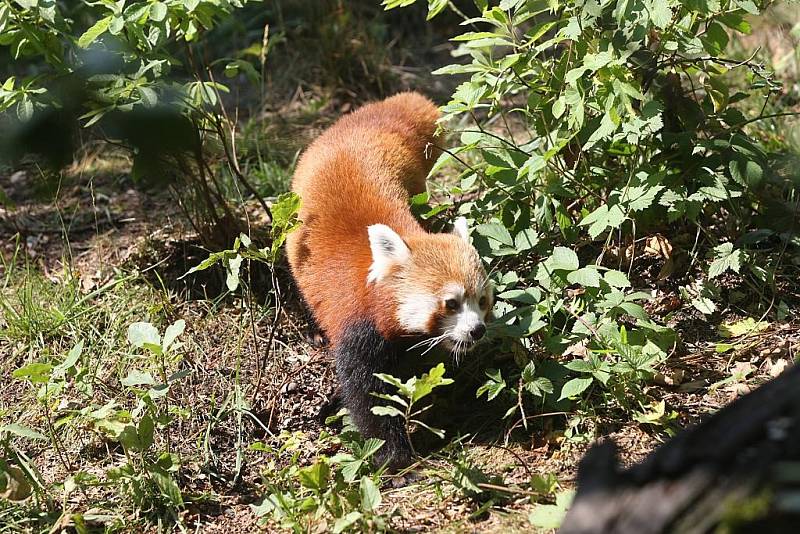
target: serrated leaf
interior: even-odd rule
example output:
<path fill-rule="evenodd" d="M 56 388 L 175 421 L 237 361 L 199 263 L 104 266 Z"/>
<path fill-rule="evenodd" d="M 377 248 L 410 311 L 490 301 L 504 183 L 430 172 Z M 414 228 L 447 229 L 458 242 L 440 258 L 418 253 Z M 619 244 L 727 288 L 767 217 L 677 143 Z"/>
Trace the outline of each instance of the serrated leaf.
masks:
<path fill-rule="evenodd" d="M 360 450 L 360 457 L 364 459 L 368 458 L 375 454 L 384 444 L 384 440 L 376 438 L 368 438 L 364 443 Z"/>
<path fill-rule="evenodd" d="M 652 0 L 649 4 L 649 14 L 651 22 L 660 29 L 664 29 L 668 27 L 672 19 L 673 14 L 668 2 L 665 0 Z"/>
<path fill-rule="evenodd" d="M 709 268 L 708 275 L 712 279 L 720 275 L 729 269 L 738 273 L 741 267 L 742 251 L 738 249 L 734 249 L 732 243 L 724 243 L 714 249 L 716 258 L 712 262 Z"/>
<path fill-rule="evenodd" d="M 514 246 L 518 252 L 529 250 L 536 246 L 539 241 L 539 237 L 537 233 L 533 228 L 529 228 L 518 233 L 514 239 Z"/>
<path fill-rule="evenodd" d="M 594 379 L 591 377 L 586 378 L 575 378 L 570 380 L 563 385 L 559 400 L 561 400 L 577 396 L 587 389 L 592 383 Z"/>
<path fill-rule="evenodd" d="M 514 242 L 507 228 L 502 223 L 496 222 L 479 224 L 475 229 L 478 234 L 486 237 L 490 240 L 490 244 L 494 249 L 498 243 L 504 245 L 511 247 L 514 247 Z"/>
<path fill-rule="evenodd" d="M 572 284 L 578 284 L 585 287 L 600 287 L 600 275 L 597 269 L 592 267 L 584 267 L 571 272 L 567 276 L 567 281 Z"/>
<path fill-rule="evenodd" d="M 697 297 L 691 301 L 692 306 L 702 313 L 706 315 L 713 314 L 716 310 L 716 306 L 712 300 L 706 297 Z"/>
<path fill-rule="evenodd" d="M 618 288 L 627 288 L 632 286 L 626 274 L 620 271 L 611 269 L 605 272 L 603 278 L 611 287 Z"/>
<path fill-rule="evenodd" d="M 572 250 L 566 247 L 558 246 L 553 248 L 553 252 L 550 257 L 546 260 L 547 266 L 552 270 L 562 270 L 573 271 L 578 269 L 579 265 L 579 261 L 576 253 Z"/>

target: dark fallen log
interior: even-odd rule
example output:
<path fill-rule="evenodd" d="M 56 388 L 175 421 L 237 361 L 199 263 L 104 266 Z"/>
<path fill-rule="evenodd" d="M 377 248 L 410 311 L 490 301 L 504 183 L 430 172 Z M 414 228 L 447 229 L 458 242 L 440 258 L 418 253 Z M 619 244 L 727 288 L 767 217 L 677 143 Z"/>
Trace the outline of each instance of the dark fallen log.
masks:
<path fill-rule="evenodd" d="M 774 379 L 722 409 L 701 424 L 683 431 L 651 453 L 643 462 L 624 470 L 619 467 L 617 446 L 610 440 L 590 448 L 579 466 L 577 494 L 559 532 L 563 534 L 625 533 L 636 534 L 660 533 L 757 532 L 761 534 L 776 532 L 800 532 L 800 365 L 796 365 Z"/>

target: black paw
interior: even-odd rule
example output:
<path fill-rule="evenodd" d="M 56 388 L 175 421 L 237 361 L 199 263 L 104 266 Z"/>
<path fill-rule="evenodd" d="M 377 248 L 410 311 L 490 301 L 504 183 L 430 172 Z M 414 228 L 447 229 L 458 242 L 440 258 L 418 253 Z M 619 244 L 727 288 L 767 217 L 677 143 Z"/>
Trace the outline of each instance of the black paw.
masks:
<path fill-rule="evenodd" d="M 321 406 L 317 415 L 317 421 L 319 424 L 326 425 L 328 418 L 336 414 L 342 406 L 342 401 L 340 392 L 337 392 Z"/>
<path fill-rule="evenodd" d="M 422 472 L 416 469 L 406 473 L 402 476 L 396 476 L 392 478 L 390 483 L 393 488 L 401 488 L 412 484 L 425 478 Z"/>
<path fill-rule="evenodd" d="M 328 344 L 327 338 L 321 330 L 311 327 L 304 333 L 305 341 L 315 348 L 325 348 Z"/>
<path fill-rule="evenodd" d="M 413 456 L 411 447 L 405 437 L 401 439 L 391 440 L 387 440 L 381 448 L 376 453 L 373 457 L 373 463 L 375 467 L 381 467 L 385 465 L 387 472 L 394 473 L 407 467 L 413 463 Z"/>

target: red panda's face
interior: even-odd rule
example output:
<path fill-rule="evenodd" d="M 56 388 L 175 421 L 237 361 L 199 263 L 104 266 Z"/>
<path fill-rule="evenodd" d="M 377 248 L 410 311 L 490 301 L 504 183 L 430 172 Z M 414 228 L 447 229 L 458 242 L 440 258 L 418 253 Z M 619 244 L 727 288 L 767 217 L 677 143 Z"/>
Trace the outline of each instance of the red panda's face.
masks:
<path fill-rule="evenodd" d="M 469 242 L 465 220 L 459 219 L 453 234 L 426 234 L 412 237 L 406 242 L 386 225 L 374 225 L 368 228 L 373 259 L 367 282 L 386 284 L 394 292 L 396 320 L 407 333 L 429 336 L 428 346 L 441 345 L 457 355 L 465 353 L 485 335 L 487 319 L 493 306 L 493 290 L 476 250 Z"/>

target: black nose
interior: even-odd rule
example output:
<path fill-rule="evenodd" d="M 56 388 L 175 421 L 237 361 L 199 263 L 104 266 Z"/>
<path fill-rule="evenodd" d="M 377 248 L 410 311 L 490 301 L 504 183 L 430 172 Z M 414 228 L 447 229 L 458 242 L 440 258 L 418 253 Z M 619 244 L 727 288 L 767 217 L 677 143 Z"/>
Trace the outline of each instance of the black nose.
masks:
<path fill-rule="evenodd" d="M 476 341 L 482 338 L 486 332 L 486 328 L 484 324 L 481 323 L 476 326 L 470 331 L 470 335 L 473 340 Z"/>

